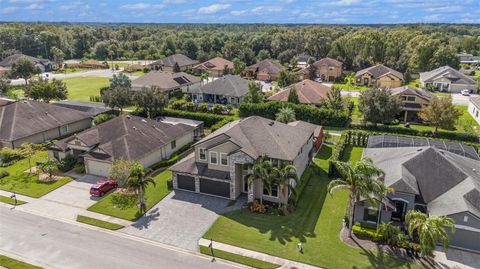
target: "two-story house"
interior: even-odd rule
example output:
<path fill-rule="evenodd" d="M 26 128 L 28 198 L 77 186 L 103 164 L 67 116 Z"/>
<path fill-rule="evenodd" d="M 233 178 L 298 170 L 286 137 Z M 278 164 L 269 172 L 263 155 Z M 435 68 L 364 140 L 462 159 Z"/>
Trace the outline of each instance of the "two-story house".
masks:
<path fill-rule="evenodd" d="M 401 97 L 402 105 L 402 111 L 400 114 L 400 118 L 405 122 L 415 122 L 419 121 L 417 113 L 422 110 L 423 107 L 429 106 L 432 101 L 438 97 L 435 96 L 427 91 L 420 89 L 415 88 L 408 86 L 404 86 L 390 89 L 391 95 Z"/>
<path fill-rule="evenodd" d="M 391 88 L 400 87 L 404 80 L 403 74 L 400 72 L 388 67 L 381 64 L 376 65 L 368 68 L 363 69 L 359 71 L 355 74 L 355 84 L 358 86 L 374 87 L 383 88 Z"/>
<path fill-rule="evenodd" d="M 288 202 L 289 193 L 281 193 L 278 187 L 274 187 L 271 197 L 263 187 L 262 183 L 257 181 L 252 184 L 248 184 L 246 177 L 251 171 L 252 166 L 263 156 L 269 157 L 274 164 L 285 163 L 293 164 L 296 168 L 299 178 L 311 162 L 314 152 L 315 135 L 321 127 L 307 122 L 287 124 L 256 116 L 231 122 L 194 144 L 194 152 L 170 168 L 173 173 L 173 185 L 175 189 L 184 190 L 216 196 L 234 200 L 238 198 L 242 193 L 248 194 L 248 200 L 261 199 L 273 202 Z"/>
<path fill-rule="evenodd" d="M 333 82 L 338 78 L 342 76 L 343 68 L 343 63 L 337 60 L 330 58 L 326 57 L 317 61 L 312 64 L 316 69 L 316 78 L 320 78 L 323 81 Z M 314 78 L 309 78 L 309 67 L 305 67 L 294 74 L 297 80 L 303 80 L 308 78 L 311 79 L 316 79 Z"/>

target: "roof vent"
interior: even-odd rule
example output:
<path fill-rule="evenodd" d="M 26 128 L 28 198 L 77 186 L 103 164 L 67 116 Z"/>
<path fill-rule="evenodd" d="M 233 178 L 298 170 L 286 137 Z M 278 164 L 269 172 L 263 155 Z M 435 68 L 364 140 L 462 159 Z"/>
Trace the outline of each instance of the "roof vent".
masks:
<path fill-rule="evenodd" d="M 267 125 L 272 126 L 274 125 L 274 121 L 270 121 L 272 122 L 268 122 L 270 123 Z"/>
<path fill-rule="evenodd" d="M 134 126 L 133 125 L 132 129 L 136 130 L 138 129 Z"/>
<path fill-rule="evenodd" d="M 144 119 L 140 120 L 144 123 L 146 123 L 148 122 Z"/>
<path fill-rule="evenodd" d="M 127 120 L 128 119 L 131 119 L 131 116 L 130 115 L 126 115 Z"/>
<path fill-rule="evenodd" d="M 417 149 L 417 152 L 419 152 L 423 150 L 424 149 L 421 148 Z"/>

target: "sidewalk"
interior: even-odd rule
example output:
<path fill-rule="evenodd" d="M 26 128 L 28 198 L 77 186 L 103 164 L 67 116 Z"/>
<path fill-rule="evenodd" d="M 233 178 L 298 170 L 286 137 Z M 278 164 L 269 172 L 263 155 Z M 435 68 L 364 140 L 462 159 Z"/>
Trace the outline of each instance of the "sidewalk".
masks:
<path fill-rule="evenodd" d="M 63 219 L 72 221 L 76 221 L 77 215 L 82 215 L 97 219 L 114 223 L 122 225 L 126 227 L 132 224 L 132 222 L 125 220 L 105 215 L 99 213 L 91 212 L 85 209 L 53 201 L 50 201 L 46 199 L 42 199 L 43 197 L 38 198 L 34 198 L 18 194 L 16 194 L 17 200 L 27 202 L 27 204 L 21 205 L 16 206 L 14 209 L 54 219 Z M 12 192 L 8 192 L 0 189 L 0 195 L 10 197 L 12 194 Z M 2 205 L 9 207 L 14 207 L 8 204 L 0 203 Z"/>
<path fill-rule="evenodd" d="M 301 263 L 274 256 L 242 248 L 222 243 L 214 241 L 212 244 L 214 249 L 216 249 L 243 256 L 248 257 L 267 262 L 280 265 L 279 269 L 280 268 L 286 268 L 311 269 L 320 268 L 310 265 Z M 199 246 L 209 247 L 211 241 L 207 239 L 201 238 L 199 241 Z"/>

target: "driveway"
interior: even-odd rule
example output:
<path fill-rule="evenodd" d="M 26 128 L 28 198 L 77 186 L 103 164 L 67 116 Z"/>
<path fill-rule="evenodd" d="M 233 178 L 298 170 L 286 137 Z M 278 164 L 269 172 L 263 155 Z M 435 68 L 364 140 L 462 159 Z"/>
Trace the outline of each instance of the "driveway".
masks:
<path fill-rule="evenodd" d="M 130 226 L 123 229 L 120 231 L 128 234 L 149 239 L 193 251 L 197 251 L 198 245 L 198 241 L 209 228 L 217 218 L 219 214 L 238 209 L 246 202 L 246 197 L 242 197 L 235 202 L 221 198 L 175 190 L 166 197 L 149 211 L 146 215 Z"/>
<path fill-rule="evenodd" d="M 450 248 L 446 251 L 440 248 L 437 248 L 437 251 L 434 252 L 435 257 L 435 261 L 437 264 L 437 268 L 453 269 L 469 269 L 480 268 L 480 254 L 456 249 Z"/>

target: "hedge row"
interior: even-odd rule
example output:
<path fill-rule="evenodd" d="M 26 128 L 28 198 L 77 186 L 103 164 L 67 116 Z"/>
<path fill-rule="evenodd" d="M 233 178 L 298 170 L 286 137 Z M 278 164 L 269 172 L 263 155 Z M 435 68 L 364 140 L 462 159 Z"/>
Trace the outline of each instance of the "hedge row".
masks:
<path fill-rule="evenodd" d="M 361 238 L 367 238 L 373 241 L 378 242 L 382 240 L 382 235 L 378 233 L 377 232 L 376 230 L 363 227 L 356 225 L 355 224 L 352 228 L 352 232 L 357 236 Z"/>
<path fill-rule="evenodd" d="M 234 120 L 234 117 L 229 116 L 225 116 L 207 113 L 197 112 L 192 112 L 177 110 L 169 109 L 165 109 L 161 114 L 161 116 L 165 116 L 185 118 L 195 120 L 203 121 L 205 127 L 212 127 L 218 123 L 223 122 L 223 124 L 225 124 L 229 122 Z M 219 128 L 217 124 L 217 129 Z"/>
<path fill-rule="evenodd" d="M 369 133 L 364 131 L 352 131 L 350 130 L 346 132 L 345 143 L 349 145 L 361 147 L 365 147 L 366 146 L 368 141 Z"/>
<path fill-rule="evenodd" d="M 187 144 L 182 147 L 174 153 L 172 154 L 168 160 L 163 160 L 154 164 L 148 168 L 154 171 L 158 169 L 168 167 L 176 163 L 176 162 L 192 152 L 192 148 L 193 142 L 188 144 Z"/>
<path fill-rule="evenodd" d="M 260 103 L 242 103 L 239 107 L 239 114 L 241 118 L 256 115 L 271 119 L 275 119 L 276 115 L 281 108 L 286 107 L 292 108 L 295 112 L 296 119 L 316 124 L 337 127 L 343 127 L 348 123 L 349 119 L 348 111 L 340 111 L 324 108 L 319 108 L 314 106 L 284 102 L 280 102 L 270 101 L 272 102 Z"/>
<path fill-rule="evenodd" d="M 335 165 L 332 163 L 335 161 L 342 161 L 345 148 L 347 144 L 347 137 L 345 131 L 341 136 L 339 140 L 333 149 L 332 152 L 331 156 L 329 160 L 329 176 L 337 176 L 338 174 L 336 170 Z"/>
<path fill-rule="evenodd" d="M 411 128 L 392 126 L 379 125 L 375 126 L 369 125 L 351 125 L 350 127 L 353 129 L 364 130 L 376 132 L 380 132 L 397 134 L 404 135 L 416 136 L 432 138 L 437 138 L 444 139 L 461 141 L 479 143 L 480 139 L 477 135 L 473 134 L 461 133 L 452 132 L 440 131 L 435 132 L 426 130 L 419 130 Z"/>

